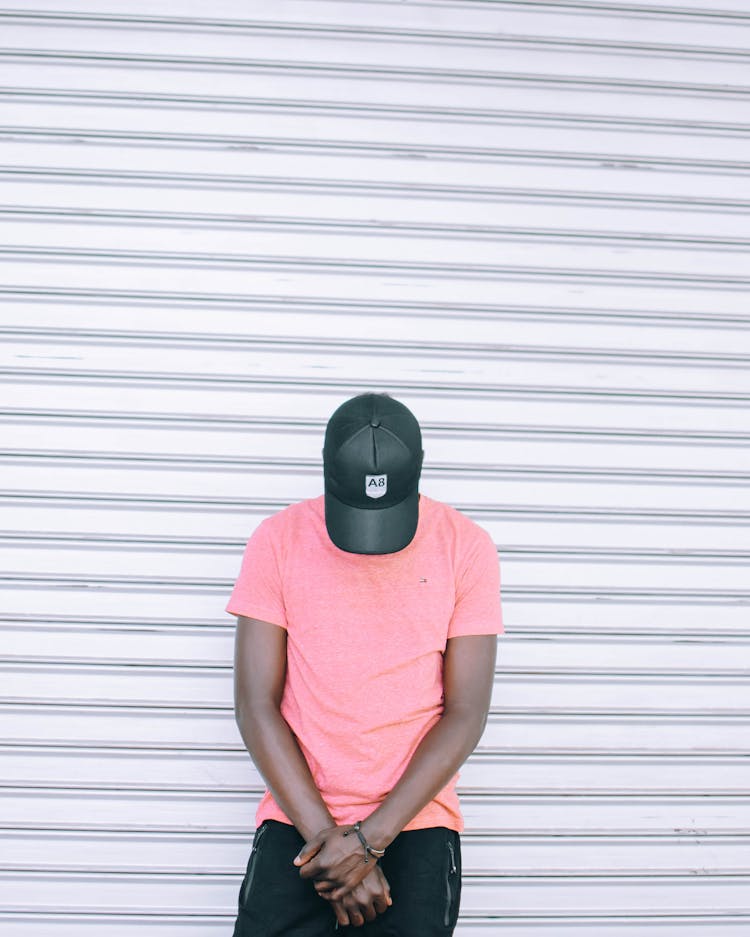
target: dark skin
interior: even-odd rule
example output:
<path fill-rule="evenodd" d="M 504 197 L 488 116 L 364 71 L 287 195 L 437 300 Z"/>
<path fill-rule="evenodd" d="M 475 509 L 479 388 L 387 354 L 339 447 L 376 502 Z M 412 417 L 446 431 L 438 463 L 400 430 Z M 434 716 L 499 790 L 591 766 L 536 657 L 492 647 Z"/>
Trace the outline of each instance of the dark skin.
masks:
<path fill-rule="evenodd" d="M 385 911 L 391 902 L 389 887 L 382 870 L 373 857 L 365 864 L 363 848 L 354 831 L 344 838 L 343 833 L 354 828 L 336 824 L 316 787 L 306 761 L 280 709 L 286 673 L 286 631 L 278 625 L 238 615 L 235 643 L 234 680 L 235 715 L 242 739 L 277 803 L 306 841 L 296 861 L 302 877 L 312 879 L 319 894 L 330 901 L 340 925 L 360 926 Z M 368 844 L 379 850 L 387 847 L 410 820 L 444 788 L 478 744 L 485 726 L 492 693 L 497 643 L 495 635 L 466 635 L 448 640 L 443 662 L 444 713 L 421 741 L 399 781 L 385 799 L 360 825 Z"/>

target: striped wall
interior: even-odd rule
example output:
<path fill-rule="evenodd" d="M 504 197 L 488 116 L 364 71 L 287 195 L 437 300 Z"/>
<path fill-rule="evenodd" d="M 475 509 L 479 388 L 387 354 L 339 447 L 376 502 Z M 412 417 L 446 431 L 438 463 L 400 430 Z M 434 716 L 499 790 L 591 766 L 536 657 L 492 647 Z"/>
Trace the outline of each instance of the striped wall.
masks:
<path fill-rule="evenodd" d="M 750 5 L 746 0 L 486 2 L 31 0 L 0 9 L 0 785 L 0 925 L 4 937 L 230 937 L 262 786 L 233 721 L 232 700 L 233 617 L 223 612 L 247 538 L 263 517 L 322 490 L 321 446 L 326 419 L 340 402 L 363 390 L 388 390 L 421 419 L 426 454 L 421 490 L 456 506 L 489 530 L 500 550 L 504 619 L 491 716 L 481 745 L 462 771 L 464 882 L 458 936 L 737 937 L 750 931 L 750 702 L 749 475 Z"/>

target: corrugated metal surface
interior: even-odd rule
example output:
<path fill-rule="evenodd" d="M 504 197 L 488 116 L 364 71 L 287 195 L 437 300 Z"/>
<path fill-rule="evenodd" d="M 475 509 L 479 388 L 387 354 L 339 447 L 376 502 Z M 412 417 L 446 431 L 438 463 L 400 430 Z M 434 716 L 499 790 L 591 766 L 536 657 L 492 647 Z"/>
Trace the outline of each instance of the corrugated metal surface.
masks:
<path fill-rule="evenodd" d="M 228 935 L 262 786 L 233 723 L 231 682 L 234 619 L 222 612 L 248 535 L 264 515 L 322 490 L 320 451 L 325 420 L 339 402 L 363 389 L 386 389 L 410 405 L 424 426 L 423 490 L 466 511 L 493 534 L 501 555 L 505 620 L 491 718 L 481 746 L 462 773 L 465 875 L 459 934 L 740 935 L 750 928 L 748 477 L 750 5 L 746 2 L 429 3 L 38 0 L 0 11 L 0 211 L 2 218 L 2 514 L 0 916 L 4 935 Z"/>

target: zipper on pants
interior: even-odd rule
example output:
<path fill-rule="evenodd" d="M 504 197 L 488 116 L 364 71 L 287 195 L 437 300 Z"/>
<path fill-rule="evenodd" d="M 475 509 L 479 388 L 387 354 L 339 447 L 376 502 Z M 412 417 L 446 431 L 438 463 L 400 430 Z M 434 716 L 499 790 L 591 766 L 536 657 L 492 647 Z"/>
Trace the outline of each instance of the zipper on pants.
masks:
<path fill-rule="evenodd" d="M 450 855 L 450 867 L 446 875 L 445 881 L 446 885 L 446 903 L 444 919 L 444 925 L 449 927 L 452 903 L 451 884 L 450 876 L 456 873 L 457 869 L 455 862 L 455 855 L 452 842 L 449 840 L 447 844 Z"/>
<path fill-rule="evenodd" d="M 250 891 L 255 872 L 256 860 L 256 854 L 261 840 L 267 828 L 264 823 L 258 830 L 250 855 L 248 872 L 244 888 L 240 897 L 240 904 L 244 906 Z"/>

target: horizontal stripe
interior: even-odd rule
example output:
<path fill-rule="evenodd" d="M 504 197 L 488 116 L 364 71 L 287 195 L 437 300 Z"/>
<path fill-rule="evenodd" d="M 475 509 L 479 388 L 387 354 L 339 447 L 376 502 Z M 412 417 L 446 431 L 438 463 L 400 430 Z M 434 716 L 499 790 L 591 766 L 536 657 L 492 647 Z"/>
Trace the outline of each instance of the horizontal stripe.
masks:
<path fill-rule="evenodd" d="M 245 74 L 261 74 L 309 77 L 334 77 L 342 81 L 366 78 L 370 80 L 402 80 L 469 84 L 474 83 L 547 88 L 631 91 L 635 93 L 667 93 L 677 95 L 713 95 L 720 99 L 735 98 L 742 100 L 750 96 L 750 88 L 743 84 L 684 81 L 651 80 L 632 77 L 568 75 L 466 68 L 459 69 L 378 65 L 335 64 L 330 62 L 302 63 L 294 61 L 225 57 L 162 55 L 111 52 L 15 49 L 0 46 L 0 61 L 11 64 L 15 62 L 69 64 L 125 65 L 138 69 L 157 67 L 166 70 L 200 69 L 204 71 L 233 71 Z M 745 53 L 737 64 L 744 65 Z M 715 50 L 709 57 L 715 58 Z"/>
<path fill-rule="evenodd" d="M 15 181 L 21 180 L 79 182 L 85 184 L 115 182 L 129 187 L 136 183 L 143 183 L 147 192 L 156 182 L 160 188 L 191 187 L 213 189 L 218 187 L 257 190 L 304 192 L 327 192 L 331 194 L 384 194 L 426 196 L 440 200 L 474 198 L 490 201 L 535 201 L 552 204 L 647 208 L 663 206 L 685 211 L 685 195 L 604 191 L 570 191 L 521 187 L 479 186 L 464 179 L 458 184 L 372 180 L 276 177 L 232 173 L 164 172 L 126 170 L 122 167 L 115 170 L 54 166 L 2 165 L 0 169 L 0 177 Z M 691 193 L 690 205 L 696 209 L 715 208 L 728 213 L 745 213 L 750 205 L 749 199 L 709 197 Z M 304 297 L 296 297 L 295 301 L 302 302 Z"/>
<path fill-rule="evenodd" d="M 0 207 L 0 218 L 11 220 L 58 222 L 74 221 L 85 227 L 106 221 L 119 223 L 121 227 L 142 226 L 164 226 L 167 222 L 182 229 L 195 229 L 236 227 L 246 231 L 262 230 L 295 233 L 360 235 L 364 236 L 392 234 L 401 238 L 432 238 L 479 241 L 499 238 L 543 244 L 549 241 L 556 243 L 625 246 L 654 249 L 703 248 L 710 250 L 743 251 L 750 246 L 750 237 L 719 237 L 710 234 L 689 236 L 669 232 L 649 234 L 611 231 L 548 229 L 492 226 L 423 224 L 404 222 L 359 222 L 355 220 L 330 220 L 323 218 L 307 218 L 287 219 L 252 216 L 164 212 L 132 212 L 89 209 L 39 208 L 32 206 Z M 207 251 L 204 259 L 214 261 L 216 255 Z"/>
<path fill-rule="evenodd" d="M 530 33 L 517 28 L 474 30 L 460 29 L 457 22 L 447 29 L 434 29 L 434 22 L 390 27 L 384 24 L 383 18 L 376 18 L 362 26 L 340 21 L 320 23 L 298 21 L 285 23 L 254 19 L 216 20 L 204 17 L 139 17 L 120 14 L 96 15 L 83 13 L 2 11 L 0 18 L 11 29 L 15 24 L 41 28 L 53 26 L 59 28 L 95 25 L 108 28 L 113 46 L 121 36 L 152 30 L 169 33 L 171 27 L 184 34 L 185 45 L 210 46 L 212 40 L 258 36 L 281 42 L 289 38 L 325 41 L 388 43 L 396 50 L 403 44 L 412 43 L 427 51 L 433 44 L 439 49 L 447 45 L 488 47 L 494 49 L 558 50 L 580 54 L 588 52 L 678 57 L 693 57 L 709 56 L 713 62 L 732 57 L 743 58 L 750 54 L 739 45 L 735 48 L 727 41 L 732 35 L 727 31 L 707 30 L 714 44 L 692 44 L 689 37 L 700 38 L 701 32 L 682 18 L 672 20 L 671 30 L 660 29 L 658 21 L 653 24 L 647 35 L 661 34 L 673 41 L 650 41 L 634 30 L 630 41 L 619 38 L 627 29 L 627 21 L 620 23 L 620 34 L 606 19 L 598 21 L 604 28 L 600 36 L 584 36 L 560 29 L 561 35 L 544 34 L 544 18 L 534 21 L 543 28 Z M 733 16 L 735 29 L 747 24 L 747 18 Z M 201 42 L 194 42 L 193 33 L 200 34 Z"/>
<path fill-rule="evenodd" d="M 0 99 L 13 103 L 33 102 L 55 105 L 104 104 L 111 107 L 122 106 L 177 108 L 213 107 L 234 112 L 320 114 L 361 119 L 371 117 L 416 118 L 423 122 L 449 123 L 453 120 L 465 125 L 473 122 L 558 127 L 573 130 L 577 128 L 623 129 L 665 133 L 674 131 L 717 136 L 724 134 L 734 136 L 747 133 L 748 123 L 712 120 L 680 119 L 673 117 L 630 117 L 620 114 L 585 114 L 482 108 L 452 108 L 446 105 L 424 105 L 416 106 L 326 100 L 273 98 L 165 93 L 155 94 L 91 90 L 39 89 L 0 88 Z"/>

